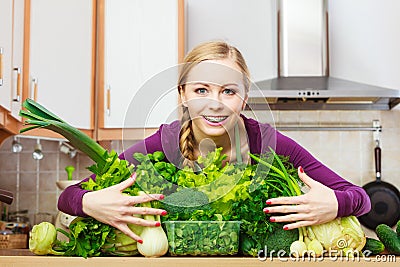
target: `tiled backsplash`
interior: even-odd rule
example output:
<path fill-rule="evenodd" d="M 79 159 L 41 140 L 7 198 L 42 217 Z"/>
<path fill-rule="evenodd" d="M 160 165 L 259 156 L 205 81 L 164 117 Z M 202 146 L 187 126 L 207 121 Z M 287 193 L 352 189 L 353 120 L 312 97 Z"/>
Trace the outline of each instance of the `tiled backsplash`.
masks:
<path fill-rule="evenodd" d="M 23 151 L 19 153 L 11 153 L 11 146 L 12 138 L 8 138 L 0 147 L 0 188 L 13 191 L 16 198 L 10 207 L 10 211 L 21 210 L 27 210 L 32 223 L 35 213 L 49 213 L 55 216 L 57 212 L 57 201 L 60 191 L 56 186 L 56 180 L 67 180 L 67 174 L 64 168 L 68 165 L 73 165 L 76 169 L 73 176 L 74 179 L 82 179 L 90 174 L 85 168 L 91 165 L 92 161 L 80 153 L 73 159 L 59 150 L 59 141 L 41 140 L 44 156 L 43 160 L 37 161 L 32 158 L 32 152 L 36 139 L 19 138 L 23 146 Z M 375 179 L 375 169 L 373 157 L 373 150 L 375 145 L 372 131 L 316 131 L 287 131 L 283 133 L 291 137 L 305 147 L 319 159 L 335 171 L 347 179 L 359 185 L 363 185 Z M 276 111 L 272 112 L 274 124 L 278 126 L 306 126 L 310 125 L 325 126 L 372 126 L 372 120 L 379 120 L 382 126 L 381 140 L 382 154 L 382 179 L 400 188 L 400 173 L 398 169 L 400 157 L 400 109 L 389 111 Z M 118 152 L 122 150 L 121 142 L 113 141 L 110 146 Z M 257 114 L 255 115 L 262 120 L 263 115 Z"/>

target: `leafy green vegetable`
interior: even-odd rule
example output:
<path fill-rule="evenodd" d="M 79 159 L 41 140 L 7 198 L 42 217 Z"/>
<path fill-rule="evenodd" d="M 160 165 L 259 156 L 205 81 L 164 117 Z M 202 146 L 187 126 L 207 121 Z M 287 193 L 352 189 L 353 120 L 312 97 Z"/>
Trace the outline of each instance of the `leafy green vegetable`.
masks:
<path fill-rule="evenodd" d="M 170 222 L 163 222 L 167 230 L 170 249 L 170 255 L 191 255 L 195 256 L 200 255 L 233 255 L 238 252 L 239 238 L 240 222 L 224 221 L 215 222 L 195 221 L 168 221 Z"/>
<path fill-rule="evenodd" d="M 193 215 L 193 213 L 199 210 L 209 210 L 209 200 L 206 194 L 193 188 L 184 188 L 180 190 L 167 196 L 161 203 L 161 208 L 165 209 L 169 213 L 162 218 L 164 220 L 181 221 L 179 220 L 185 221 L 191 219 Z"/>
<path fill-rule="evenodd" d="M 337 218 L 327 223 L 299 228 L 299 239 L 291 244 L 291 253 L 301 257 L 304 252 L 304 246 L 307 246 L 307 253 L 319 256 L 323 253 L 324 248 L 328 251 L 333 251 L 344 252 L 349 254 L 361 251 L 366 241 L 365 235 L 358 220 L 355 216 L 347 216 L 349 217 Z M 273 176 L 276 186 L 281 192 L 290 196 L 297 196 L 302 194 L 299 179 L 290 174 L 277 154 L 270 148 L 275 160 L 279 163 L 280 168 L 278 168 L 260 158 L 250 154 L 251 157 L 258 162 L 276 172 Z"/>

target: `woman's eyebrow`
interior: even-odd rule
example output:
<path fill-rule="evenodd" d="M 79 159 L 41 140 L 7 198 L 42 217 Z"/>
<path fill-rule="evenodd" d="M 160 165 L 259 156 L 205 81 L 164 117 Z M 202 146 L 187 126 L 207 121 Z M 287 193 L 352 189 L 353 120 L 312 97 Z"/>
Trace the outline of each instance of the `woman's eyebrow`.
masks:
<path fill-rule="evenodd" d="M 200 85 L 208 87 L 211 86 L 207 83 L 201 82 L 189 82 L 186 84 L 195 85 Z"/>
<path fill-rule="evenodd" d="M 230 83 L 222 85 L 222 87 L 234 86 L 239 87 L 239 84 L 235 83 Z"/>

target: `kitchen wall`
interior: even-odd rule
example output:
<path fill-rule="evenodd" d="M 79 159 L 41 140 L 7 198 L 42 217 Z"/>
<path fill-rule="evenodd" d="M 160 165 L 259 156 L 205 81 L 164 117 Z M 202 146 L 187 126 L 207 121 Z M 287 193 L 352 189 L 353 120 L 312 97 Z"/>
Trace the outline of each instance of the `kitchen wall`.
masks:
<path fill-rule="evenodd" d="M 11 146 L 12 138 L 8 138 L 0 148 L 0 188 L 11 190 L 15 193 L 15 200 L 10 207 L 11 211 L 28 209 L 30 220 L 34 222 L 34 213 L 50 213 L 55 217 L 57 210 L 56 204 L 60 191 L 56 186 L 56 181 L 68 179 L 64 169 L 68 164 L 76 167 L 73 179 L 82 179 L 90 174 L 85 168 L 93 163 L 90 159 L 79 153 L 72 159 L 59 151 L 59 141 L 41 140 L 44 156 L 41 161 L 35 161 L 32 157 L 33 146 L 37 140 L 33 139 L 20 138 L 24 150 L 20 153 L 11 153 Z M 375 145 L 372 131 L 288 131 L 284 133 L 297 141 L 323 162 L 344 177 L 359 185 L 363 185 L 375 179 L 373 151 Z M 400 161 L 400 111 L 400 107 L 390 111 L 273 111 L 274 122 L 277 126 L 365 126 L 372 127 L 372 120 L 380 120 L 382 127 L 381 139 L 382 155 L 382 178 L 387 182 L 391 183 L 400 188 L 400 175 L 398 168 Z M 123 149 L 121 142 L 113 141 L 111 147 L 120 153 Z M 256 117 L 263 121 L 263 113 L 257 113 Z"/>

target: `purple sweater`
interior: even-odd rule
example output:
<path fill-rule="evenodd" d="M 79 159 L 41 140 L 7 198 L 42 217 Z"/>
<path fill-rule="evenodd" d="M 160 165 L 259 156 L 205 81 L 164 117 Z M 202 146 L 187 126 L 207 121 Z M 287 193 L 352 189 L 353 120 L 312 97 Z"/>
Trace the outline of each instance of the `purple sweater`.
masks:
<path fill-rule="evenodd" d="M 338 210 L 337 217 L 342 217 L 352 215 L 359 216 L 365 214 L 370 210 L 371 206 L 369 197 L 362 188 L 347 181 L 325 166 L 315 158 L 306 150 L 293 140 L 288 137 L 283 135 L 268 124 L 260 123 L 255 120 L 242 116 L 247 131 L 249 144 L 251 153 L 258 154 L 268 151 L 269 146 L 275 149 L 276 153 L 280 155 L 290 156 L 290 160 L 295 168 L 302 166 L 308 176 L 333 189 L 338 201 Z M 163 151 L 169 161 L 178 164 L 181 159 L 179 149 L 179 143 L 180 121 L 175 121 L 170 124 L 163 124 L 156 133 L 130 147 L 119 156 L 121 158 L 137 164 L 132 156 L 136 151 L 145 154 L 157 151 Z M 58 201 L 58 209 L 68 214 L 78 216 L 87 216 L 82 210 L 82 197 L 87 191 L 80 188 L 79 184 L 68 187 L 62 192 Z M 82 181 L 88 180 L 88 177 Z"/>

